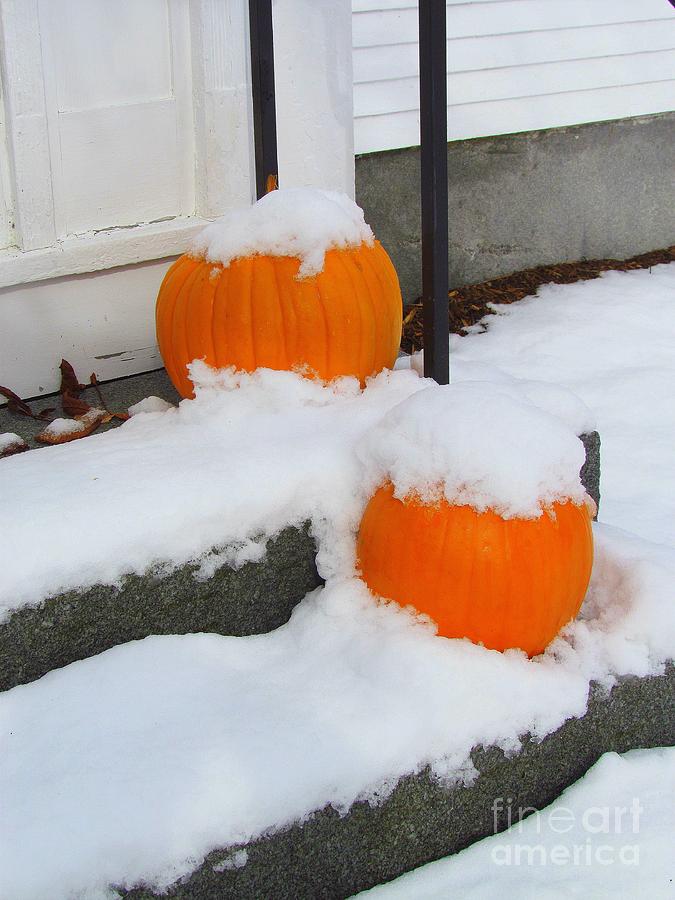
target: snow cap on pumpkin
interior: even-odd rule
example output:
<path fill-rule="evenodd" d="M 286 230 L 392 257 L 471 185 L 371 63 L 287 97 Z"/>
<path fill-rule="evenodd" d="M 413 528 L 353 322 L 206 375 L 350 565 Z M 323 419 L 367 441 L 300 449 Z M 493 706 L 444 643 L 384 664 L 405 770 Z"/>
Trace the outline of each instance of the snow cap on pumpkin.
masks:
<path fill-rule="evenodd" d="M 301 262 L 298 277 L 309 277 L 322 272 L 326 250 L 355 248 L 364 243 L 372 245 L 374 239 L 372 231 L 365 221 L 363 211 L 346 194 L 309 188 L 296 188 L 271 191 L 250 207 L 233 210 L 203 230 L 194 240 L 190 249 L 190 254 L 227 266 L 235 259 L 255 255 L 298 257 Z"/>
<path fill-rule="evenodd" d="M 362 454 L 368 468 L 372 488 L 385 481 L 392 481 L 398 499 L 414 493 L 427 502 L 436 502 L 443 497 L 453 504 L 471 506 L 481 513 L 490 508 L 504 517 L 538 517 L 544 509 L 559 501 L 584 502 L 586 496 L 579 474 L 585 455 L 583 443 L 564 421 L 536 406 L 508 386 L 484 382 L 461 382 L 445 386 L 434 385 L 417 393 L 393 408 L 370 434 Z"/>

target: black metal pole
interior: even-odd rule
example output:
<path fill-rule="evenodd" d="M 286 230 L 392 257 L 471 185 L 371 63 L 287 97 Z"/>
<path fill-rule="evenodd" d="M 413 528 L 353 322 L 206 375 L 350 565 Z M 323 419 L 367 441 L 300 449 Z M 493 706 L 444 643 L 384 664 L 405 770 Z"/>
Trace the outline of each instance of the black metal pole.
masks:
<path fill-rule="evenodd" d="M 273 25 L 271 0 L 249 0 L 249 19 L 255 154 L 256 182 L 256 191 L 258 199 L 266 193 L 270 186 L 275 186 L 278 182 L 278 168 L 274 68 Z"/>
<path fill-rule="evenodd" d="M 446 0 L 419 0 L 420 129 L 421 139 L 421 208 L 422 274 L 424 352 L 424 374 L 442 384 L 449 383 L 448 245 L 447 115 Z"/>

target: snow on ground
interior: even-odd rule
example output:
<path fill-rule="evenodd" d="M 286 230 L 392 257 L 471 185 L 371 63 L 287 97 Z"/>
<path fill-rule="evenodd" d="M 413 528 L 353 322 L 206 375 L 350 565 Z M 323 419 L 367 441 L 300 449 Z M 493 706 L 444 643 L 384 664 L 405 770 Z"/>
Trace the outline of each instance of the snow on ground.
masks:
<path fill-rule="evenodd" d="M 512 810 L 514 825 L 505 833 L 492 835 L 455 856 L 426 865 L 387 884 L 357 895 L 363 900 L 445 900 L 452 897 L 468 900 L 560 900 L 576 896 L 596 900 L 634 900 L 639 897 L 660 900 L 674 897 L 673 849 L 675 842 L 675 748 L 632 751 L 622 756 L 607 752 L 582 779 L 567 789 L 554 804 L 520 822 L 517 808 Z"/>
<path fill-rule="evenodd" d="M 487 331 L 451 339 L 453 377 L 475 377 L 484 366 L 515 377 L 547 381 L 569 388 L 581 398 L 595 414 L 602 441 L 601 520 L 660 543 L 675 544 L 675 264 L 628 272 L 609 272 L 598 279 L 569 285 L 549 285 L 541 288 L 537 297 L 498 307 L 499 312 L 485 320 Z"/>
<path fill-rule="evenodd" d="M 526 307 L 536 318 L 527 353 L 513 328 L 491 343 L 481 334 L 460 340 L 456 355 L 465 378 L 497 381 L 576 427 L 589 415 L 558 388 L 532 386 L 531 379 L 545 377 L 544 347 L 553 347 L 551 371 L 576 374 L 575 385 L 599 422 L 610 463 L 602 502 L 615 526 L 597 525 L 593 579 L 579 619 L 542 656 L 530 661 L 517 651 L 500 654 L 468 643 L 437 638 L 429 625 L 392 605 L 377 605 L 353 573 L 353 536 L 373 472 L 363 463 L 389 464 L 370 447 L 368 436 L 394 406 L 428 387 L 415 373 L 402 371 L 375 379 L 362 394 L 349 378 L 327 388 L 289 373 L 209 374 L 201 366 L 198 399 L 169 411 L 137 415 L 119 429 L 75 444 L 4 460 L 0 466 L 3 526 L 2 599 L 5 608 L 39 599 L 40 593 L 142 569 L 150 562 L 201 557 L 207 567 L 218 562 L 204 552 L 234 538 L 253 559 L 260 550 L 244 539 L 311 517 L 321 544 L 319 564 L 329 583 L 303 600 L 287 625 L 268 635 L 240 638 L 203 635 L 156 637 L 118 647 L 0 695 L 0 797 L 0 881 L 12 900 L 105 895 L 106 885 L 146 880 L 161 886 L 192 870 L 209 850 L 238 843 L 332 803 L 344 809 L 358 796 L 380 797 L 403 775 L 431 762 L 440 778 L 471 778 L 470 749 L 478 742 L 516 749 L 521 733 L 543 736 L 585 709 L 590 678 L 609 684 L 614 675 L 659 673 L 675 650 L 675 553 L 664 528 L 675 501 L 665 452 L 674 439 L 672 349 L 663 338 L 675 319 L 675 267 L 596 280 L 549 294 Z M 644 371 L 637 377 L 643 396 L 621 406 L 613 383 L 629 384 L 618 363 L 622 348 L 650 338 L 651 382 Z M 607 317 L 598 354 L 612 378 L 590 368 L 588 338 L 591 315 Z M 629 534 L 633 512 L 642 533 L 656 542 Z M 606 291 L 619 298 L 622 313 L 615 315 Z M 515 309 L 494 326 L 506 328 Z"/>

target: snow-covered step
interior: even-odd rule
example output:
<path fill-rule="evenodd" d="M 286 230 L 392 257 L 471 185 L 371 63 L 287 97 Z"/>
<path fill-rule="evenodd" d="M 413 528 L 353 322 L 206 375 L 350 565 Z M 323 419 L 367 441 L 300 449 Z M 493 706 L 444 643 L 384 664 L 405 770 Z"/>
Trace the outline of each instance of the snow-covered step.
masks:
<path fill-rule="evenodd" d="M 152 570 L 144 574 L 124 577 L 119 587 L 104 584 L 58 594 L 35 606 L 25 606 L 15 611 L 0 627 L 0 691 L 32 681 L 52 670 L 97 654 L 114 646 L 153 635 L 209 632 L 239 636 L 271 631 L 287 621 L 293 609 L 302 598 L 321 583 L 315 564 L 316 547 L 308 526 L 287 528 L 267 542 L 227 548 L 221 551 L 220 566 L 211 572 L 194 562 L 167 572 Z M 247 550 L 259 559 L 244 562 Z"/>
<path fill-rule="evenodd" d="M 673 848 L 675 844 L 675 747 L 635 749 L 622 754 L 607 752 L 582 778 L 564 791 L 552 804 L 521 822 L 516 816 L 509 830 L 490 836 L 463 851 L 425 865 L 394 880 L 358 895 L 359 900 L 447 900 L 451 898 L 476 898 L 476 887 L 483 898 L 566 897 L 605 898 L 671 898 L 673 893 Z"/>
<path fill-rule="evenodd" d="M 198 398 L 169 411 L 141 413 L 116 430 L 73 443 L 4 459 L 0 470 L 0 688 L 7 689 L 114 646 L 154 634 L 209 632 L 236 635 L 266 632 L 287 621 L 293 607 L 313 588 L 332 573 L 353 571 L 354 533 L 375 477 L 363 455 L 369 435 L 391 408 L 432 384 L 408 369 L 379 375 L 362 392 L 356 379 L 345 379 L 326 387 L 293 373 L 260 370 L 252 375 L 214 372 L 202 364 L 195 364 Z M 494 390 L 513 393 L 549 411 L 579 435 L 593 419 L 587 407 L 570 392 L 550 384 L 507 380 L 503 374 L 487 373 L 495 377 Z M 584 478 L 589 492 L 597 498 L 599 455 L 597 435 L 584 438 L 587 454 Z"/>
<path fill-rule="evenodd" d="M 545 806 L 607 751 L 675 744 L 675 671 L 667 662 L 673 647 L 673 609 L 665 602 L 675 563 L 667 551 L 598 525 L 599 561 L 586 611 L 544 655 L 532 661 L 519 652 L 497 653 L 466 642 L 435 637 L 432 629 L 394 605 L 376 605 L 358 578 L 329 583 L 303 600 L 287 624 L 270 634 L 236 638 L 210 634 L 151 637 L 106 651 L 0 695 L 0 797 L 0 883 L 10 900 L 110 899 L 109 886 L 124 886 L 136 900 L 161 894 L 184 898 L 292 898 L 343 897 L 472 843 L 508 823 L 519 808 Z"/>
<path fill-rule="evenodd" d="M 520 810 L 542 810 L 583 775 L 605 752 L 675 746 L 675 671 L 666 677 L 624 679 L 608 697 L 601 688 L 594 691 L 585 717 L 571 721 L 542 741 L 526 740 L 522 752 L 508 756 L 496 748 L 477 748 L 471 756 L 479 775 L 472 785 L 443 786 L 428 769 L 402 779 L 380 806 L 360 801 L 341 814 L 329 807 L 314 814 L 310 819 L 247 844 L 239 844 L 213 851 L 192 875 L 173 884 L 166 894 L 142 887 L 120 892 L 127 900 L 160 900 L 165 897 L 180 900 L 258 900 L 263 897 L 305 900 L 348 898 L 361 891 L 390 880 L 421 865 L 459 851 L 495 833 L 495 814 L 499 832 L 516 820 Z"/>
<path fill-rule="evenodd" d="M 59 593 L 34 606 L 24 606 L 12 612 L 0 626 L 0 691 L 34 680 L 52 670 L 99 653 L 114 646 L 154 634 L 181 634 L 207 632 L 238 636 L 268 632 L 287 621 L 295 605 L 321 582 L 316 567 L 316 544 L 310 533 L 310 522 L 301 527 L 289 527 L 267 542 L 243 541 L 221 551 L 205 563 L 189 563 L 164 573 L 156 568 L 144 574 L 125 576 L 118 587 L 100 583 L 85 589 Z M 581 435 L 587 458 L 580 475 L 589 494 L 599 503 L 600 441 L 597 431 Z"/>

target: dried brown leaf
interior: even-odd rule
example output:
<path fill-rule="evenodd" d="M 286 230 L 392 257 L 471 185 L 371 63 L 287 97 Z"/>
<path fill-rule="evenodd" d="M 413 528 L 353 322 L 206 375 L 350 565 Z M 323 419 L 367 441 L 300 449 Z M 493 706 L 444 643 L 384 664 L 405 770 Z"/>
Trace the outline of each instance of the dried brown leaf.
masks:
<path fill-rule="evenodd" d="M 87 386 L 80 383 L 71 364 L 63 358 L 60 364 L 61 378 L 60 393 L 63 394 L 67 393 L 74 397 L 78 397 L 81 392 Z"/>
<path fill-rule="evenodd" d="M 0 452 L 0 460 L 16 454 L 24 452 L 30 449 L 27 443 L 21 438 L 17 436 L 17 440 L 6 445 Z"/>
<path fill-rule="evenodd" d="M 34 415 L 28 404 L 22 400 L 12 391 L 6 387 L 0 386 L 0 392 L 8 401 L 8 408 L 10 412 L 23 415 L 32 418 Z"/>
<path fill-rule="evenodd" d="M 68 391 L 64 391 L 61 397 L 63 410 L 66 416 L 73 417 L 83 416 L 89 412 L 92 408 L 91 404 L 78 397 L 73 395 Z"/>
<path fill-rule="evenodd" d="M 102 395 L 97 377 L 95 373 L 90 374 L 90 383 L 95 389 L 101 404 L 101 407 L 107 411 L 109 411 L 106 403 Z"/>
<path fill-rule="evenodd" d="M 39 442 L 52 445 L 62 444 L 88 436 L 95 431 L 105 418 L 106 413 L 101 409 L 91 408 L 86 414 L 72 419 L 72 427 L 54 429 L 54 423 L 51 423 L 34 438 Z"/>

